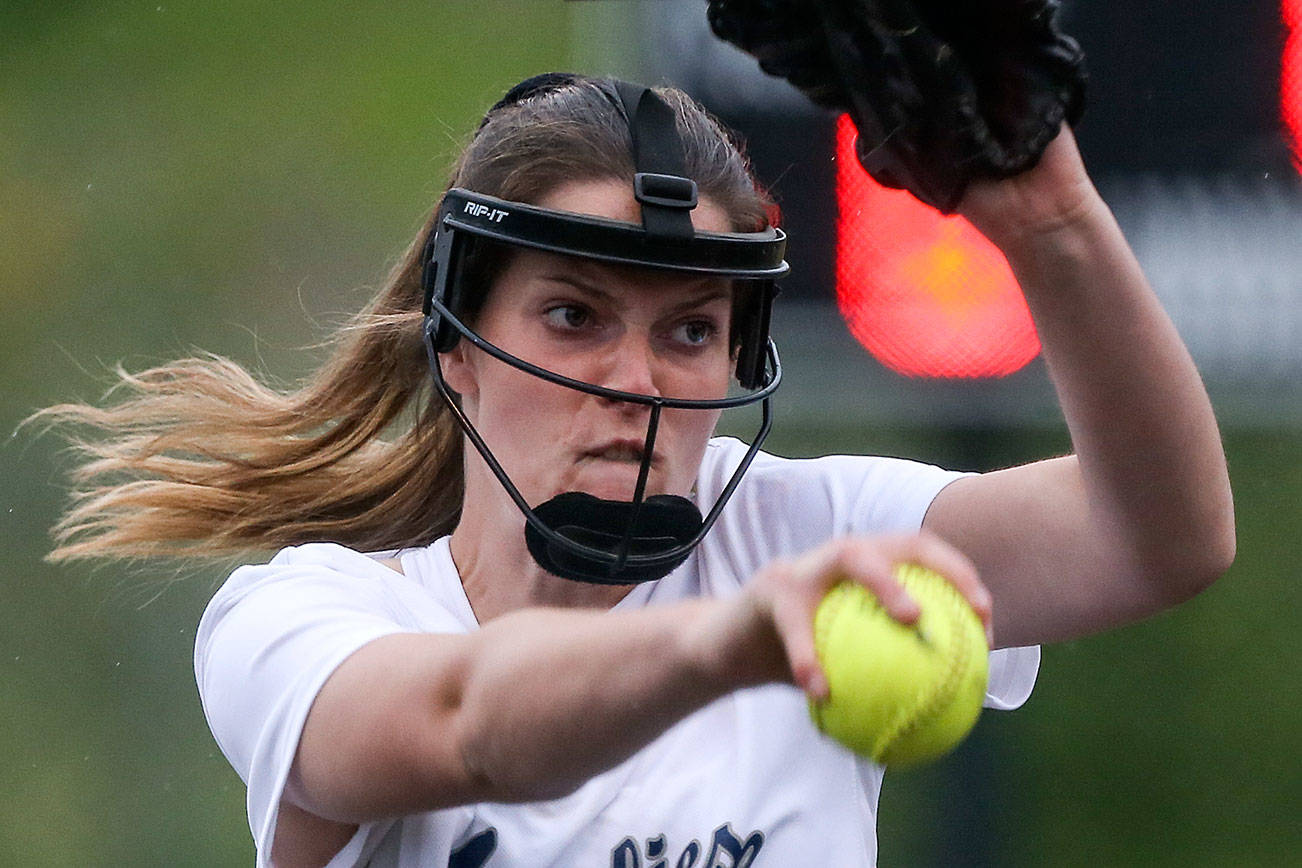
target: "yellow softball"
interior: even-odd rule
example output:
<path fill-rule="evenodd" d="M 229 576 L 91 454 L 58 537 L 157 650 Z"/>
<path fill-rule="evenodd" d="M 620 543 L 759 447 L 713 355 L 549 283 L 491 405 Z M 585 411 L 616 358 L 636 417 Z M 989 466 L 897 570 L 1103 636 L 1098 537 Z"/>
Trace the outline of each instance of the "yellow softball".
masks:
<path fill-rule="evenodd" d="M 948 752 L 969 733 L 980 712 L 987 685 L 989 649 L 980 619 L 955 588 L 939 574 L 917 565 L 901 565 L 895 575 L 923 612 L 916 625 L 903 625 L 889 616 L 870 592 L 856 583 L 844 582 L 829 590 L 815 614 L 815 647 L 829 683 L 829 696 L 824 702 L 810 702 L 810 714 L 819 729 L 860 754 L 884 765 L 905 766 L 924 762 Z"/>

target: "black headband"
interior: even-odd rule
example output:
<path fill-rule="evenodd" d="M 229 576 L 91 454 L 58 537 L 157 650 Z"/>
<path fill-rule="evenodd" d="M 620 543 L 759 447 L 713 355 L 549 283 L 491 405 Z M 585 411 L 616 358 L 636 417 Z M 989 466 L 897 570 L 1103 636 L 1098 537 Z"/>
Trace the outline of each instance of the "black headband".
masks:
<path fill-rule="evenodd" d="M 537 75 L 524 80 L 514 86 L 490 108 L 481 120 L 478 129 L 482 129 L 489 121 L 494 113 L 501 109 L 516 104 L 541 93 L 581 82 L 585 77 L 572 73 L 550 72 Z"/>

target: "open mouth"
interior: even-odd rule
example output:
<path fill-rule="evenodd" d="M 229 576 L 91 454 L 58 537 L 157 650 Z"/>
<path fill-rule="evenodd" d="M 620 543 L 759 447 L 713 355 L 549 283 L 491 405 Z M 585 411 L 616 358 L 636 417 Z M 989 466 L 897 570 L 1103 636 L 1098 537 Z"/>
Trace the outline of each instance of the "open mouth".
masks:
<path fill-rule="evenodd" d="M 640 465 L 645 455 L 643 442 L 632 440 L 619 440 L 610 442 L 599 447 L 584 452 L 584 458 Z M 656 464 L 656 457 L 653 453 L 652 464 Z"/>

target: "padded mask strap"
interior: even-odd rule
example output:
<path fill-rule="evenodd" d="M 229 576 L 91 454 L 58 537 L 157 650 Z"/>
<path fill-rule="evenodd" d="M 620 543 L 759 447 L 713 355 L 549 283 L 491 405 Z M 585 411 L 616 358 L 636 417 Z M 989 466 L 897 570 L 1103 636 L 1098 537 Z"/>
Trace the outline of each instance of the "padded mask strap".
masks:
<path fill-rule="evenodd" d="M 698 203 L 696 183 L 687 177 L 683 147 L 677 128 L 674 109 L 649 88 L 617 80 L 612 82 L 623 105 L 629 124 L 635 170 L 634 193 L 641 206 L 643 226 L 650 235 L 664 238 L 691 239 L 693 234 L 690 212 Z"/>

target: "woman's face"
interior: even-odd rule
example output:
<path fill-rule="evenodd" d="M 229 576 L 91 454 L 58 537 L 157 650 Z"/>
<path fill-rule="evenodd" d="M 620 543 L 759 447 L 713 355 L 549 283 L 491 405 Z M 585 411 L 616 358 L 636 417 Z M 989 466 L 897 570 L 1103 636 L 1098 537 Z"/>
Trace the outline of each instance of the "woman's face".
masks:
<path fill-rule="evenodd" d="M 516 356 L 567 377 L 628 392 L 682 398 L 716 398 L 726 395 L 733 367 L 729 343 L 732 285 L 730 280 L 608 264 L 520 248 L 491 289 L 475 324 L 481 335 Z M 446 379 L 461 396 L 464 410 L 531 506 L 567 491 L 583 491 L 606 499 L 632 499 L 651 410 L 649 406 L 605 399 L 544 381 L 489 357 L 463 340 L 442 360 Z M 689 494 L 706 445 L 718 419 L 718 411 L 663 409 L 647 482 L 647 494 Z M 626 182 L 584 181 L 564 184 L 538 202 L 541 207 L 640 223 L 640 211 Z M 697 230 L 729 231 L 727 214 L 704 198 L 691 215 Z M 473 450 L 466 481 L 468 504 L 475 499 L 477 485 L 500 487 Z"/>

